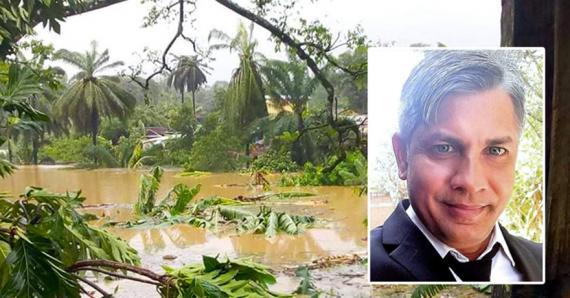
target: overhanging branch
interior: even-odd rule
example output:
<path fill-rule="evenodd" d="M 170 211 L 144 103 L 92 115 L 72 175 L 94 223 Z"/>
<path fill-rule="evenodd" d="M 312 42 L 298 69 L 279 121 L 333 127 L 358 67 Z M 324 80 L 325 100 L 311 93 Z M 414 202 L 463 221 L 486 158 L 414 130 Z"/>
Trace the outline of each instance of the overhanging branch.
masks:
<path fill-rule="evenodd" d="M 110 6 L 119 3 L 127 1 L 125 0 L 96 0 L 84 5 L 80 5 L 79 7 L 73 8 L 68 8 L 65 10 L 64 17 L 68 17 L 88 12 L 96 10 Z"/>
<path fill-rule="evenodd" d="M 333 113 L 332 109 L 335 99 L 334 87 L 326 77 L 315 61 L 303 48 L 302 44 L 294 39 L 294 38 L 279 28 L 262 17 L 259 16 L 229 0 L 214 0 L 229 9 L 269 31 L 272 35 L 276 37 L 289 47 L 295 50 L 296 54 L 301 60 L 306 61 L 307 65 L 312 72 L 327 92 L 327 100 L 329 103 L 329 112 L 327 116 L 328 123 L 333 127 L 335 127 L 335 120 L 333 117 Z"/>

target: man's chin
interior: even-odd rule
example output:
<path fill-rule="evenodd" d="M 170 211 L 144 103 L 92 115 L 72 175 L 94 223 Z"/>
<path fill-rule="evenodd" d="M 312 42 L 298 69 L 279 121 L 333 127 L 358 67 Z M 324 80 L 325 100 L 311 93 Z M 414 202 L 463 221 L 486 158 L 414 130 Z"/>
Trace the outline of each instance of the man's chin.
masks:
<path fill-rule="evenodd" d="M 468 247 L 480 245 L 487 242 L 490 237 L 490 232 L 481 229 L 465 228 L 449 229 L 443 239 L 439 239 L 449 246 L 458 249 L 464 247 Z"/>

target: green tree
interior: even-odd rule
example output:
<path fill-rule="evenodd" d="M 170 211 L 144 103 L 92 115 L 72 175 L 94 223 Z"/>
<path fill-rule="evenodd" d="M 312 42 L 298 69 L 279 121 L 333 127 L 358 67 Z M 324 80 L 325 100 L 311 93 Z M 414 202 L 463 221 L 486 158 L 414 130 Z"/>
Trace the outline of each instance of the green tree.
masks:
<path fill-rule="evenodd" d="M 101 117 L 109 117 L 113 116 L 124 117 L 134 108 L 136 101 L 135 97 L 130 93 L 119 85 L 120 79 L 115 76 L 95 76 L 96 73 L 122 65 L 123 63 L 119 61 L 108 63 L 110 58 L 107 49 L 101 53 L 97 51 L 97 44 L 94 40 L 91 44 L 91 50 L 83 54 L 76 52 L 69 51 L 65 49 L 60 50 L 55 54 L 58 58 L 80 69 L 80 72 L 75 75 L 71 78 L 71 84 L 68 89 L 64 92 L 57 102 L 57 109 L 63 116 L 71 119 L 76 127 L 81 131 L 90 132 L 93 145 L 97 146 L 97 135 L 99 128 Z M 96 157 L 94 159 L 96 163 Z"/>
<path fill-rule="evenodd" d="M 204 71 L 197 58 L 197 56 L 180 56 L 175 58 L 177 58 L 178 62 L 175 70 L 168 76 L 167 83 L 168 86 L 172 86 L 181 93 L 181 100 L 184 105 L 184 92 L 189 90 L 192 94 L 192 99 L 194 118 L 196 113 L 195 93 L 201 85 L 205 84 L 207 80 Z"/>
<path fill-rule="evenodd" d="M 225 33 L 215 29 L 210 32 L 209 39 L 219 39 L 221 43 L 212 45 L 210 48 L 214 50 L 221 49 L 227 49 L 238 52 L 240 60 L 240 65 L 233 73 L 228 89 L 227 97 L 224 106 L 226 117 L 231 123 L 234 123 L 243 128 L 249 124 L 254 120 L 268 115 L 260 69 L 257 59 L 259 55 L 255 50 L 258 43 L 252 39 L 253 23 L 248 32 L 243 23 L 240 23 L 236 36 L 231 38 Z"/>
<path fill-rule="evenodd" d="M 278 106 L 289 105 L 292 109 L 295 115 L 297 124 L 297 130 L 301 131 L 305 129 L 303 114 L 310 97 L 319 82 L 310 76 L 306 64 L 291 54 L 288 61 L 268 60 L 262 68 L 266 83 L 267 89 L 272 101 L 276 102 Z M 304 137 L 297 139 L 293 144 L 293 157 L 296 162 L 301 165 L 311 158 L 312 153 L 310 141 L 305 134 Z"/>
<path fill-rule="evenodd" d="M 43 113 L 34 108 L 28 101 L 32 97 L 41 92 L 40 84 L 29 68 L 23 67 L 17 64 L 8 64 L 2 63 L 0 66 L 0 125 L 1 129 L 0 140 L 0 146 L 7 141 L 10 151 L 10 139 L 17 131 L 34 129 L 38 131 L 39 127 L 36 121 L 48 121 L 48 117 Z M 14 168 L 10 162 L 0 158 L 0 176 L 2 177 L 11 173 Z"/>
<path fill-rule="evenodd" d="M 367 87 L 366 76 L 355 77 L 343 71 L 336 69 L 331 76 L 331 80 L 335 86 L 338 86 L 338 96 L 341 102 L 350 109 L 359 113 L 367 114 Z M 351 68 L 358 69 L 367 69 L 367 47 L 361 46 L 352 51 L 348 51 L 339 55 L 337 59 L 341 65 L 346 65 Z"/>

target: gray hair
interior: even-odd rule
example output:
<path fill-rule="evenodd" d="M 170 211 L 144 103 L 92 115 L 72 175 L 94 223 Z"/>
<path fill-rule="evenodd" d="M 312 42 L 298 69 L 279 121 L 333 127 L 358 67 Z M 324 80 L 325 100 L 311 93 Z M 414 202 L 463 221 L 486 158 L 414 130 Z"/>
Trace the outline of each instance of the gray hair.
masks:
<path fill-rule="evenodd" d="M 400 129 L 400 135 L 409 146 L 411 136 L 419 124 L 432 124 L 437 121 L 436 117 L 441 103 L 445 97 L 455 94 L 468 94 L 496 88 L 500 88 L 509 94 L 512 99 L 517 122 L 521 132 L 523 127 L 525 111 L 524 112 L 525 92 L 519 73 L 513 60 L 515 56 L 507 50 L 426 50 L 424 58 L 412 71 L 403 87 L 401 95 L 401 104 L 399 125 Z"/>

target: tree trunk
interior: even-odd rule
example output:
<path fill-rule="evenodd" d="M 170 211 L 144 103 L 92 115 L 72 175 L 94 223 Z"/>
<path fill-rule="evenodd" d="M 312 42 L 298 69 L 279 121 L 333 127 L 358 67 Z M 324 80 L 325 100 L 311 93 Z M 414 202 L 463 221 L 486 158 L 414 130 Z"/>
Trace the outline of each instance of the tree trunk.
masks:
<path fill-rule="evenodd" d="M 31 140 L 32 150 L 31 154 L 32 159 L 32 163 L 33 165 L 37 165 L 38 164 L 38 160 L 39 142 L 39 136 L 34 133 L 31 136 Z"/>
<path fill-rule="evenodd" d="M 492 291 L 491 298 L 505 298 L 510 296 L 510 286 L 508 285 L 494 285 L 492 289 Z"/>
<path fill-rule="evenodd" d="M 548 164 L 550 167 L 548 179 L 546 220 L 547 224 L 546 277 L 549 284 L 549 297 L 570 297 L 570 204 L 569 199 L 570 181 L 569 177 L 570 141 L 570 93 L 570 58 L 568 54 L 570 50 L 570 2 L 560 0 L 555 2 L 554 10 L 554 73 L 551 124 L 550 152 L 551 158 Z"/>
<path fill-rule="evenodd" d="M 97 152 L 96 148 L 97 144 L 97 136 L 99 123 L 99 119 L 98 114 L 96 108 L 92 108 L 91 119 L 91 124 L 92 132 L 91 130 L 93 149 L 93 157 L 94 163 L 96 166 L 98 162 L 97 157 Z"/>
<path fill-rule="evenodd" d="M 12 146 L 12 142 L 11 138 L 8 138 L 7 144 L 8 154 L 8 161 L 11 163 L 13 163 L 13 159 Z"/>
<path fill-rule="evenodd" d="M 308 161 L 312 158 L 312 145 L 307 135 L 306 134 L 298 138 L 297 138 L 292 147 L 292 158 L 298 165 L 302 166 Z M 295 108 L 294 113 L 296 117 L 297 125 L 297 131 L 300 132 L 305 129 L 304 120 L 302 115 L 304 108 Z"/>
<path fill-rule="evenodd" d="M 192 90 L 192 97 L 193 111 L 193 115 L 196 120 L 196 111 L 195 96 L 195 90 Z"/>
<path fill-rule="evenodd" d="M 546 124 L 546 193 L 546 286 L 513 286 L 512 297 L 570 297 L 570 204 L 568 200 L 570 177 L 569 173 L 570 137 L 566 132 L 570 131 L 570 72 L 570 58 L 567 54 L 570 50 L 570 2 L 559 0 L 552 1 L 534 0 L 523 1 L 502 0 L 502 46 L 534 46 L 545 47 L 546 53 Z"/>

